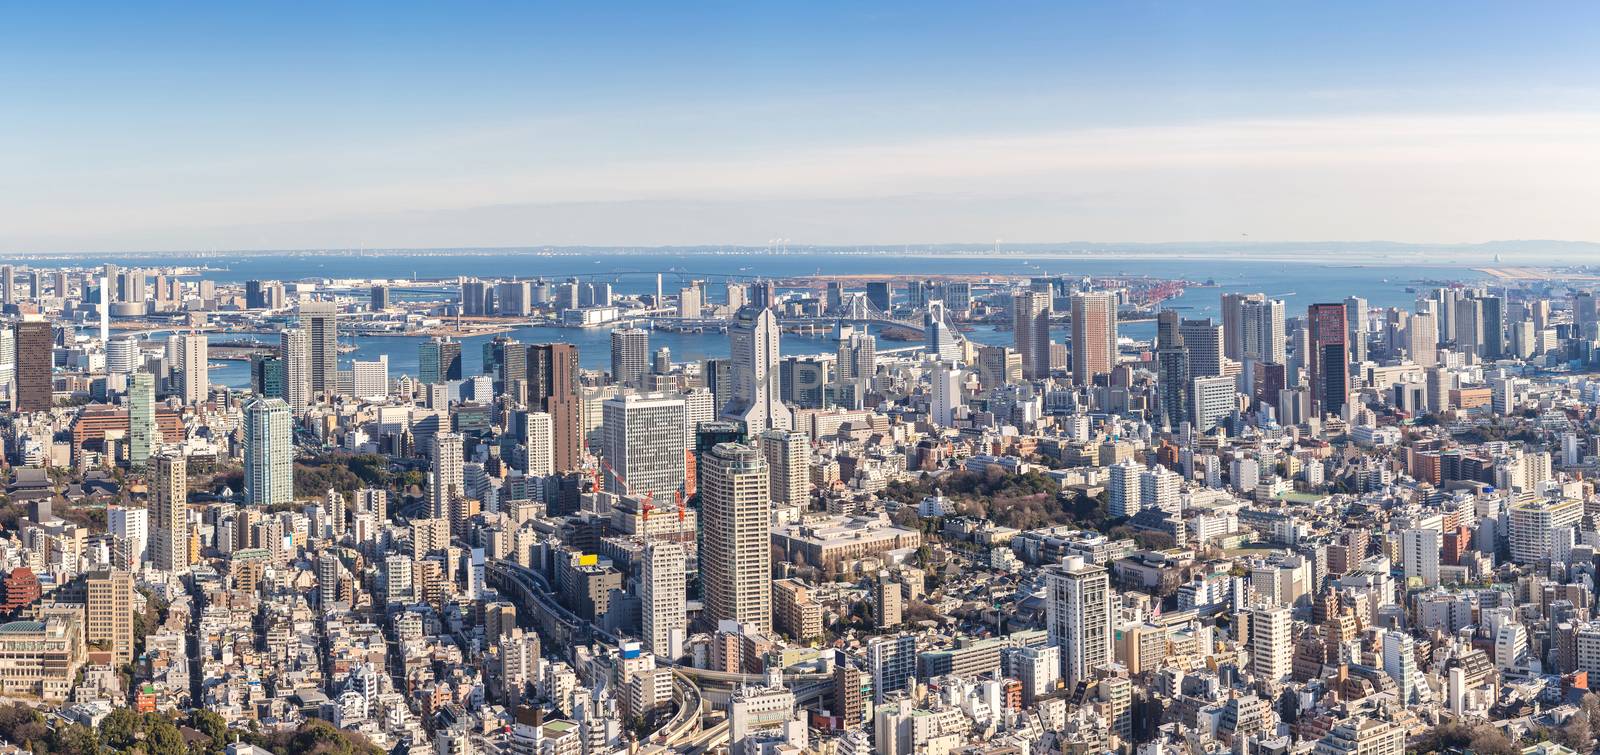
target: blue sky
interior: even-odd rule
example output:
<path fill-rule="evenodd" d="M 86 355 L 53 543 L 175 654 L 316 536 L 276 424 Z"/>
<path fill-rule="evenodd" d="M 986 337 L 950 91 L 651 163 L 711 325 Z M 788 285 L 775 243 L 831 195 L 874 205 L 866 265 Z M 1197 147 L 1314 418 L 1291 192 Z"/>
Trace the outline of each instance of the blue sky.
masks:
<path fill-rule="evenodd" d="M 1512 238 L 1600 239 L 1594 176 L 1600 175 L 1599 7 L 1585 4 L 1137 3 L 1112 4 L 606 4 L 601 7 L 471 4 L 182 4 L 8 7 L 0 33 L 0 248 L 8 251 L 456 246 L 461 245 L 762 243 L 777 237 L 804 244 L 1099 240 L 1370 239 L 1452 242 Z"/>

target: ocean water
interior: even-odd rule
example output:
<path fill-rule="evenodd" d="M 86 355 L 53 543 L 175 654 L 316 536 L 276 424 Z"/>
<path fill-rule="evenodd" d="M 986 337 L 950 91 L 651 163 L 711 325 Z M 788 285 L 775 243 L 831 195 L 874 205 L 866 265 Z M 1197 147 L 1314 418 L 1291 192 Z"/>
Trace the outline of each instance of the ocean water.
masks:
<path fill-rule="evenodd" d="M 1337 260 L 1279 260 L 1120 258 L 858 254 L 737 254 L 653 253 L 534 254 L 530 253 L 276 254 L 206 257 L 78 258 L 79 265 L 112 262 L 125 265 L 203 264 L 215 268 L 204 276 L 223 283 L 259 279 L 294 281 L 380 277 L 423 280 L 472 276 L 512 276 L 558 280 L 574 276 L 610 282 L 617 293 L 653 293 L 658 272 L 670 292 L 696 278 L 710 282 L 713 300 L 721 300 L 720 282 L 732 279 L 829 274 L 905 274 L 912 270 L 938 274 L 1141 276 L 1215 283 L 1215 287 L 1194 287 L 1167 303 L 1190 317 L 1218 317 L 1223 292 L 1258 292 L 1286 300 L 1291 317 L 1313 302 L 1340 301 L 1351 295 L 1366 297 L 1371 307 L 1411 307 L 1417 295 L 1406 288 L 1424 288 L 1430 280 L 1478 281 L 1484 277 L 1468 267 L 1426 267 L 1372 264 L 1342 264 Z M 572 342 L 579 346 L 584 368 L 609 368 L 609 330 L 523 327 L 508 334 L 523 342 Z M 387 353 L 393 375 L 417 374 L 417 337 L 374 336 L 348 339 L 358 349 L 342 359 L 372 359 Z M 668 346 L 676 362 L 728 355 L 726 334 L 651 333 L 651 349 Z M 784 335 L 784 354 L 817 354 L 833 350 L 830 338 Z M 248 385 L 248 370 L 242 362 L 217 362 L 212 381 L 232 386 Z M 473 375 L 481 366 L 481 348 L 490 336 L 463 339 L 464 370 Z M 1137 340 L 1153 337 L 1154 322 L 1126 323 L 1120 332 Z M 1010 343 L 1011 333 L 980 329 L 967 335 L 983 343 Z M 224 335 L 217 340 L 238 340 L 242 336 Z"/>

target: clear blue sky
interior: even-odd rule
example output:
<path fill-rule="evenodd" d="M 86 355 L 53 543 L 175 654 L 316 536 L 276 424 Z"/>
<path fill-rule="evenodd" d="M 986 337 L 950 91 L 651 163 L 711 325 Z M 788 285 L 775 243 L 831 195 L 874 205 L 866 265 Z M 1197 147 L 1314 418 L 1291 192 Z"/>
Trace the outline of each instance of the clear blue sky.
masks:
<path fill-rule="evenodd" d="M 9 7 L 0 36 L 0 251 L 467 245 L 753 243 L 788 237 L 794 244 L 1092 240 L 1361 239 L 1472 241 L 1500 238 L 1600 239 L 1600 76 L 1600 7 L 1592 4 L 1136 3 L 1109 4 L 607 4 L 602 7 L 374 4 L 103 4 L 95 8 Z"/>

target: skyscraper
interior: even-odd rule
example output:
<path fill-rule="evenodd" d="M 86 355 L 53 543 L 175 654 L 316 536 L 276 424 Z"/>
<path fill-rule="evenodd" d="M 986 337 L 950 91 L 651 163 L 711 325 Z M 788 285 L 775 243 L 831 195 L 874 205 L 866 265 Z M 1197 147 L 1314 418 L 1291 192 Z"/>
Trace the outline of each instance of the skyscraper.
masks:
<path fill-rule="evenodd" d="M 1086 563 L 1081 556 L 1068 556 L 1062 564 L 1046 568 L 1047 594 L 1047 628 L 1049 645 L 1060 647 L 1063 677 L 1069 689 L 1090 678 L 1095 669 L 1112 661 L 1112 599 L 1108 574 L 1103 567 Z"/>
<path fill-rule="evenodd" d="M 293 454 L 292 413 L 287 403 L 276 398 L 255 398 L 244 407 L 244 492 L 246 502 L 253 505 L 268 506 L 293 502 Z"/>
<path fill-rule="evenodd" d="M 640 327 L 614 329 L 611 333 L 611 373 L 613 381 L 619 385 L 631 388 L 638 388 L 642 386 L 648 367 L 649 333 Z"/>
<path fill-rule="evenodd" d="M 930 380 L 930 410 L 931 422 L 940 427 L 949 427 L 953 425 L 956 408 L 962 405 L 961 394 L 962 370 L 953 363 L 940 361 L 934 367 Z"/>
<path fill-rule="evenodd" d="M 1483 358 L 1490 361 L 1498 360 L 1505 357 L 1505 335 L 1506 329 L 1505 302 L 1503 298 L 1491 296 L 1479 297 L 1481 304 L 1481 318 L 1482 324 L 1480 353 Z"/>
<path fill-rule="evenodd" d="M 666 505 L 683 488 L 686 477 L 686 442 L 684 428 L 685 403 L 682 399 L 659 394 L 628 394 L 607 399 L 603 405 L 603 449 L 609 469 L 603 480 L 607 491 L 644 497 L 652 494 L 659 505 Z"/>
<path fill-rule="evenodd" d="M 1229 359 L 1242 362 L 1246 357 L 1248 350 L 1244 314 L 1244 308 L 1247 303 L 1264 301 L 1264 295 L 1259 293 L 1224 293 L 1221 298 L 1221 315 L 1223 330 L 1223 354 Z"/>
<path fill-rule="evenodd" d="M 155 449 L 161 441 L 155 413 L 155 378 L 149 371 L 141 370 L 132 375 L 128 391 L 129 417 L 130 421 L 129 438 L 129 464 L 132 469 L 143 469 Z"/>
<path fill-rule="evenodd" d="M 866 296 L 869 303 L 879 311 L 886 313 L 892 311 L 892 283 L 888 281 L 869 281 L 866 285 Z"/>
<path fill-rule="evenodd" d="M 13 401 L 14 410 L 24 412 L 49 410 L 53 404 L 53 390 L 51 373 L 53 362 L 53 348 L 52 327 L 49 321 L 33 316 L 27 316 L 15 326 L 15 353 L 16 363 L 15 376 L 16 388 Z"/>
<path fill-rule="evenodd" d="M 91 645 L 101 644 L 112 651 L 114 662 L 118 665 L 131 663 L 134 655 L 134 637 L 133 606 L 134 580 L 131 572 L 120 570 L 93 571 L 86 575 L 86 615 L 84 641 Z"/>
<path fill-rule="evenodd" d="M 196 405 L 204 402 L 209 394 L 208 341 L 204 334 L 174 334 L 167 339 L 167 359 L 173 370 L 173 389 L 186 405 Z"/>
<path fill-rule="evenodd" d="M 1224 327 L 1206 319 L 1184 319 L 1179 324 L 1179 330 L 1188 353 L 1189 377 L 1194 378 L 1215 376 L 1223 374 L 1223 347 Z"/>
<path fill-rule="evenodd" d="M 792 425 L 792 413 L 781 401 L 781 386 L 778 366 L 780 359 L 780 331 L 775 314 L 771 310 L 753 307 L 740 308 L 729 330 L 733 382 L 733 399 L 722 411 L 723 418 L 743 421 L 751 434 L 771 429 L 789 429 Z"/>
<path fill-rule="evenodd" d="M 1407 354 L 1413 362 L 1422 367 L 1431 367 L 1438 364 L 1438 325 L 1436 316 L 1430 313 L 1415 313 L 1408 318 L 1406 329 L 1406 348 Z"/>
<path fill-rule="evenodd" d="M 713 447 L 701 460 L 701 523 L 703 534 L 700 562 L 705 589 L 705 617 L 713 624 L 725 619 L 755 625 L 762 631 L 771 631 L 771 563 L 769 470 L 761 454 L 754 449 L 740 444 L 724 443 Z"/>
<path fill-rule="evenodd" d="M 465 496 L 464 471 L 464 443 L 461 434 L 450 432 L 442 432 L 435 435 L 431 458 L 429 489 L 432 518 L 439 519 L 450 517 L 454 499 Z"/>
<path fill-rule="evenodd" d="M 309 357 L 309 383 L 311 396 L 322 398 L 335 394 L 338 390 L 337 369 L 338 365 L 337 320 L 337 305 L 332 302 L 302 302 L 299 307 L 301 326 L 306 331 Z"/>
<path fill-rule="evenodd" d="M 523 413 L 522 439 L 524 447 L 523 472 L 530 476 L 547 476 L 554 473 L 553 445 L 553 428 L 550 415 L 544 412 L 530 411 Z"/>
<path fill-rule="evenodd" d="M 580 425 L 581 402 L 579 395 L 579 354 L 576 345 L 564 343 L 530 345 L 526 365 L 528 373 L 527 391 L 530 407 L 550 414 L 552 429 L 552 457 L 555 473 L 575 472 L 582 464 L 583 454 Z"/>
<path fill-rule="evenodd" d="M 946 306 L 941 300 L 929 301 L 924 318 L 925 342 L 927 351 L 937 358 L 947 360 L 959 360 L 962 356 L 962 347 L 954 329 L 946 317 Z"/>
<path fill-rule="evenodd" d="M 770 478 L 770 495 L 775 504 L 796 506 L 804 511 L 810 499 L 810 475 L 811 453 L 810 436 L 805 433 L 791 430 L 769 430 L 759 436 L 760 446 L 768 466 Z"/>
<path fill-rule="evenodd" d="M 1334 303 L 1310 304 L 1307 317 L 1310 353 L 1306 360 L 1315 411 L 1324 414 L 1341 415 L 1348 401 L 1349 388 L 1347 343 L 1348 327 L 1345 305 Z"/>
<path fill-rule="evenodd" d="M 188 549 L 189 535 L 187 499 L 187 468 L 185 456 L 175 452 L 164 452 L 154 456 L 148 483 L 149 487 L 151 540 L 151 563 L 156 569 L 176 574 L 186 572 L 189 567 Z"/>
<path fill-rule="evenodd" d="M 1367 301 L 1360 297 L 1348 297 L 1344 302 L 1347 329 L 1346 340 L 1348 352 L 1347 356 L 1352 363 L 1359 363 L 1367 360 L 1366 336 Z"/>
<path fill-rule="evenodd" d="M 681 652 L 687 630 L 686 611 L 686 553 L 682 545 L 673 542 L 655 541 L 646 547 L 642 563 L 640 592 L 641 604 L 642 635 L 647 651 L 673 659 Z"/>
<path fill-rule="evenodd" d="M 1188 405 L 1189 356 L 1177 311 L 1167 309 L 1158 312 L 1156 346 L 1157 350 L 1158 392 L 1161 413 L 1170 428 L 1177 428 L 1189 418 Z"/>
<path fill-rule="evenodd" d="M 1015 346 L 1021 357 L 1024 379 L 1046 379 L 1050 373 L 1050 321 L 1051 301 L 1049 292 L 1021 291 L 1012 295 Z"/>
<path fill-rule="evenodd" d="M 280 333 L 280 353 L 284 363 L 284 400 L 294 409 L 304 408 L 311 403 L 313 396 L 311 378 L 311 356 L 310 336 L 304 328 L 289 328 Z"/>
<path fill-rule="evenodd" d="M 463 379 L 461 343 L 447 337 L 433 337 L 419 345 L 419 381 L 425 384 L 434 384 Z"/>
<path fill-rule="evenodd" d="M 1283 365 L 1287 363 L 1286 306 L 1282 300 L 1267 300 L 1263 297 L 1242 302 L 1240 313 L 1241 341 L 1241 353 L 1239 357 L 1229 357 L 1242 361 L 1247 360 Z M 1226 323 L 1223 334 L 1227 334 Z"/>
<path fill-rule="evenodd" d="M 1074 381 L 1081 385 L 1090 385 L 1096 375 L 1109 373 L 1117 363 L 1117 294 L 1113 292 L 1081 292 L 1071 297 L 1072 333 L 1072 369 Z"/>

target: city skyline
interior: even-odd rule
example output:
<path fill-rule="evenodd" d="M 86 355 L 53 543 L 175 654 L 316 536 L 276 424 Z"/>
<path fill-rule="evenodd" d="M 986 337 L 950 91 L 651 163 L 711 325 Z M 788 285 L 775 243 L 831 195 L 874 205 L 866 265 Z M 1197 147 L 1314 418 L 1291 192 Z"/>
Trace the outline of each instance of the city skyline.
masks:
<path fill-rule="evenodd" d="M 1574 3 L 1548 7 L 1540 15 L 1486 3 L 1434 10 L 1361 3 L 1310 9 L 1235 2 L 1200 9 L 1167 3 L 967 8 L 950 4 L 689 10 L 623 4 L 596 9 L 480 5 L 467 12 L 354 4 L 335 9 L 100 9 L 81 18 L 38 7 L 13 14 L 16 42 L 0 53 L 17 116 L 0 127 L 14 150 L 0 185 L 0 249 L 6 252 L 681 244 L 876 244 L 1099 241 L 1393 240 L 1435 244 L 1513 239 L 1600 240 L 1588 178 L 1599 159 L 1600 91 L 1591 84 L 1598 60 L 1584 33 L 1600 10 Z"/>

